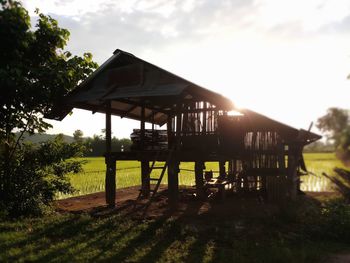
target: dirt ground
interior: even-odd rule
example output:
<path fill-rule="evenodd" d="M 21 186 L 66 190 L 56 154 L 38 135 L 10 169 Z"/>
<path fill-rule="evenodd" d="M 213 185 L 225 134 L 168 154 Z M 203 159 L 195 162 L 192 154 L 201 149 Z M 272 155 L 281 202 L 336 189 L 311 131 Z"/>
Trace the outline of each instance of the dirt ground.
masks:
<path fill-rule="evenodd" d="M 139 186 L 117 189 L 116 198 L 116 207 L 113 209 L 107 209 L 105 202 L 105 193 L 102 192 L 60 200 L 56 202 L 58 212 L 69 212 L 78 213 L 82 212 L 95 213 L 108 213 L 113 212 L 132 217 L 155 218 L 165 216 L 179 216 L 183 217 L 203 216 L 207 215 L 220 217 L 240 215 L 251 216 L 262 216 L 269 214 L 275 210 L 274 205 L 265 203 L 261 196 L 254 194 L 242 196 L 235 194 L 227 194 L 224 200 L 220 199 L 214 195 L 207 200 L 203 201 L 199 200 L 196 196 L 193 188 L 180 188 L 179 201 L 175 208 L 168 204 L 166 186 L 161 186 L 154 201 L 145 209 L 149 203 L 147 199 L 136 200 L 139 194 Z"/>

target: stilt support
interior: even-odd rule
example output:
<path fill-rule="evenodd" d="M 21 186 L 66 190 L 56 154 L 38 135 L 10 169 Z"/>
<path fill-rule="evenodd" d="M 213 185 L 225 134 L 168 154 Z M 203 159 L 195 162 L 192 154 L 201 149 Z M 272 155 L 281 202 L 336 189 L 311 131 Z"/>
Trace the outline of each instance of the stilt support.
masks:
<path fill-rule="evenodd" d="M 204 190 L 204 189 L 203 170 L 205 169 L 205 165 L 203 161 L 196 161 L 195 164 L 195 179 L 197 196 L 200 198 L 204 198 L 205 195 Z"/>
<path fill-rule="evenodd" d="M 178 177 L 179 169 L 179 162 L 174 160 L 170 160 L 168 167 L 168 188 L 169 202 L 171 205 L 175 205 L 178 201 L 179 185 Z"/>
<path fill-rule="evenodd" d="M 105 189 L 105 196 L 106 202 L 109 207 L 115 207 L 116 185 L 116 161 L 111 159 L 111 133 L 112 135 L 111 128 L 111 103 L 109 100 L 106 104 L 106 151 L 105 158 L 106 168 Z"/>
<path fill-rule="evenodd" d="M 142 185 L 141 188 L 142 196 L 146 198 L 149 197 L 150 193 L 150 172 L 149 161 L 141 161 L 141 181 Z"/>

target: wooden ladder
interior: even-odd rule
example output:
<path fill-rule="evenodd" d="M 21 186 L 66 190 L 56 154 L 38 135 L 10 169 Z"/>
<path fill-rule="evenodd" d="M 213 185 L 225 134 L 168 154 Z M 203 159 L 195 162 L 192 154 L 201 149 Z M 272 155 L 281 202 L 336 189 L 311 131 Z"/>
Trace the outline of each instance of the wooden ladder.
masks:
<path fill-rule="evenodd" d="M 160 176 L 158 177 L 150 177 L 150 181 L 156 181 L 156 183 L 153 189 L 150 190 L 151 194 L 151 195 L 148 201 L 145 206 L 144 214 L 145 214 L 148 208 L 153 201 L 160 186 L 162 180 L 168 167 L 170 161 L 171 161 L 174 151 L 175 147 L 174 147 L 169 150 L 169 153 L 165 162 L 163 166 L 155 166 L 156 161 L 157 163 L 157 158 L 153 161 L 151 166 L 149 175 L 151 175 L 153 169 L 160 169 L 162 170 Z"/>

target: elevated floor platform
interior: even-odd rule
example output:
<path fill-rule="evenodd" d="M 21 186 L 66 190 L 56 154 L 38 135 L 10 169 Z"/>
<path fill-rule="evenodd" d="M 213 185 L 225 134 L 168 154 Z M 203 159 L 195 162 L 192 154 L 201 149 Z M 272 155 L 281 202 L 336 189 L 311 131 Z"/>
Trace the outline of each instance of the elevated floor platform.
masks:
<path fill-rule="evenodd" d="M 164 150 L 160 151 L 154 150 L 148 150 L 146 151 L 139 151 L 117 152 L 113 152 L 110 154 L 111 160 L 117 161 L 120 160 L 127 160 L 148 161 L 146 160 L 166 161 L 170 153 L 170 150 Z M 183 162 L 207 161 L 223 161 L 227 160 L 232 159 L 232 155 L 230 158 L 229 156 L 216 153 L 209 153 L 194 151 L 176 151 L 172 153 L 172 157 L 178 161 Z"/>

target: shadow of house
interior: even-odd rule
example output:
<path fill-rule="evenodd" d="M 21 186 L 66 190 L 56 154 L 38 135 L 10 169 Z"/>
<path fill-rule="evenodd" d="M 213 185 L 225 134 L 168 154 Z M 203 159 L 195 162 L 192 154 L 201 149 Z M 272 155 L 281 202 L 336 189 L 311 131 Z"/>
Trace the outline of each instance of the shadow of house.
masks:
<path fill-rule="evenodd" d="M 198 196 L 203 197 L 206 188 L 217 188 L 223 192 L 229 188 L 233 191 L 259 191 L 265 193 L 272 199 L 295 198 L 300 186 L 299 174 L 301 170 L 307 171 L 301 154 L 304 146 L 321 138 L 320 136 L 309 131 L 299 130 L 247 109 L 238 109 L 228 98 L 193 83 L 122 50 L 116 50 L 111 57 L 102 65 L 84 82 L 62 99 L 46 117 L 60 121 L 74 108 L 104 113 L 106 117 L 106 202 L 111 208 L 115 206 L 116 183 L 115 179 L 117 162 L 121 160 L 137 160 L 141 162 L 141 196 L 153 200 L 167 169 L 168 183 L 168 194 L 170 203 L 177 203 L 179 191 L 178 175 L 180 162 L 195 162 L 194 174 Z M 140 128 L 134 130 L 132 152 L 111 152 L 111 115 L 113 115 L 140 121 Z M 219 162 L 219 177 L 206 181 L 204 177 L 205 162 Z M 155 125 L 166 126 L 166 130 L 156 130 Z M 145 129 L 145 123 L 152 123 L 152 129 Z M 156 169 L 162 171 L 157 176 L 153 175 Z"/>

